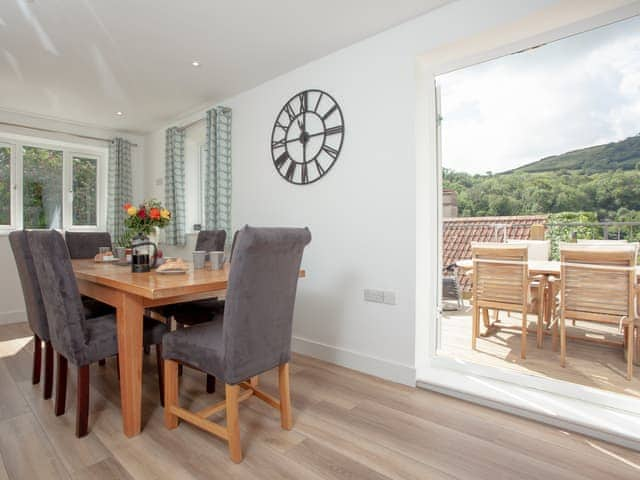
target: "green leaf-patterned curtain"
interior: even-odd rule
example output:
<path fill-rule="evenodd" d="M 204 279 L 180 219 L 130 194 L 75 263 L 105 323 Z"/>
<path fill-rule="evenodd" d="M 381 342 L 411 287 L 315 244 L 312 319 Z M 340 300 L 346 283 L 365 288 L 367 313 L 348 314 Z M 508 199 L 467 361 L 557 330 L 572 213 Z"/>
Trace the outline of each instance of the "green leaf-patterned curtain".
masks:
<path fill-rule="evenodd" d="M 114 138 L 111 142 L 109 146 L 108 183 L 107 212 L 107 229 L 111 234 L 113 242 L 116 243 L 123 235 L 125 231 L 124 221 L 125 217 L 125 213 L 123 209 L 124 204 L 132 201 L 131 146 L 130 142 L 122 138 Z"/>
<path fill-rule="evenodd" d="M 184 152 L 185 130 L 177 127 L 173 127 L 166 130 L 165 171 L 165 200 L 166 208 L 171 212 L 172 216 L 171 222 L 165 228 L 165 240 L 168 245 L 175 245 L 184 246 L 186 242 L 185 227 L 185 171 Z"/>
<path fill-rule="evenodd" d="M 222 229 L 227 232 L 227 242 L 232 238 L 231 225 L 232 166 L 231 161 L 231 130 L 232 118 L 231 109 L 226 107 L 217 107 L 206 112 L 206 138 L 205 151 L 206 155 L 205 172 L 205 195 L 204 222 L 206 230 Z"/>

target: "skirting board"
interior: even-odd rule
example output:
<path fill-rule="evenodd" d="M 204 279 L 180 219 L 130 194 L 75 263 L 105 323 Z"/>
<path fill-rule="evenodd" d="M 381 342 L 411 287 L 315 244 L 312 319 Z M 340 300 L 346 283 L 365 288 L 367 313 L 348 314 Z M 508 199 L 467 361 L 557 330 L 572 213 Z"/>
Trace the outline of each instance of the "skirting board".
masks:
<path fill-rule="evenodd" d="M 629 412 L 621 411 L 566 397 L 491 379 L 466 375 L 451 371 L 445 372 L 424 372 L 420 369 L 420 378 L 416 383 L 418 387 L 438 392 L 450 396 L 547 424 L 554 427 L 578 433 L 635 450 L 640 452 L 640 416 Z"/>
<path fill-rule="evenodd" d="M 4 325 L 8 324 L 26 322 L 26 311 L 12 311 L 10 312 L 0 312 L 0 325 Z"/>
<path fill-rule="evenodd" d="M 415 369 L 411 366 L 405 365 L 364 354 L 360 352 L 342 348 L 295 336 L 292 338 L 292 350 L 297 353 L 313 357 L 324 361 L 342 366 L 398 383 L 414 387 L 416 378 Z"/>

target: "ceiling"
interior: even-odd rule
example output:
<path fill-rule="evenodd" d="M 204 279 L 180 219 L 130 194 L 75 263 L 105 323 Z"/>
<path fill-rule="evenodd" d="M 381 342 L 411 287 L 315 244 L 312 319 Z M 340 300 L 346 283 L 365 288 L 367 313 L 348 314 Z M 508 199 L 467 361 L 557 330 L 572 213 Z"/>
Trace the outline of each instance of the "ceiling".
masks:
<path fill-rule="evenodd" d="M 271 0 L 267 1 L 189 0 L 3 0 L 0 9 L 0 109 L 138 133 L 153 130 L 183 113 L 227 98 L 317 58 L 429 11 L 451 0 Z M 190 65 L 195 59 L 202 64 L 198 67 Z"/>

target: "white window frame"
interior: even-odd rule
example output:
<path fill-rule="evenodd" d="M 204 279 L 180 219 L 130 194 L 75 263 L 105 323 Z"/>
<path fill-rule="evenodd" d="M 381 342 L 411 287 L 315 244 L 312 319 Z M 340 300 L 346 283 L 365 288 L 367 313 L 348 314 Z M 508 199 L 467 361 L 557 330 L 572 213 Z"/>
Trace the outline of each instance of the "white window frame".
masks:
<path fill-rule="evenodd" d="M 0 134 L 0 145 L 9 146 L 11 150 L 11 225 L 0 225 L 0 234 L 24 228 L 23 207 L 23 147 L 30 147 L 62 151 L 63 156 L 62 183 L 62 230 L 85 231 L 97 231 L 104 230 L 106 226 L 106 207 L 107 167 L 108 153 L 106 148 L 74 144 L 60 141 L 20 135 Z M 73 157 L 91 158 L 97 160 L 97 190 L 96 214 L 97 224 L 77 226 L 72 224 L 72 205 L 73 195 L 72 184 Z"/>

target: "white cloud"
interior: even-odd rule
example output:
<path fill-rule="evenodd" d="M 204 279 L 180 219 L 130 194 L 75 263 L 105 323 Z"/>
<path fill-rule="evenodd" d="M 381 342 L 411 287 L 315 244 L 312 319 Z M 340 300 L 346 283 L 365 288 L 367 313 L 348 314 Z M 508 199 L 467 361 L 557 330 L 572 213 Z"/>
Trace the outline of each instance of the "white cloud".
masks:
<path fill-rule="evenodd" d="M 622 139 L 640 132 L 640 19 L 633 19 L 558 41 L 531 51 L 498 59 L 441 76 L 438 80 L 442 93 L 442 115 L 443 165 L 448 168 L 475 173 L 503 171 L 548 156 L 583 147 Z"/>

